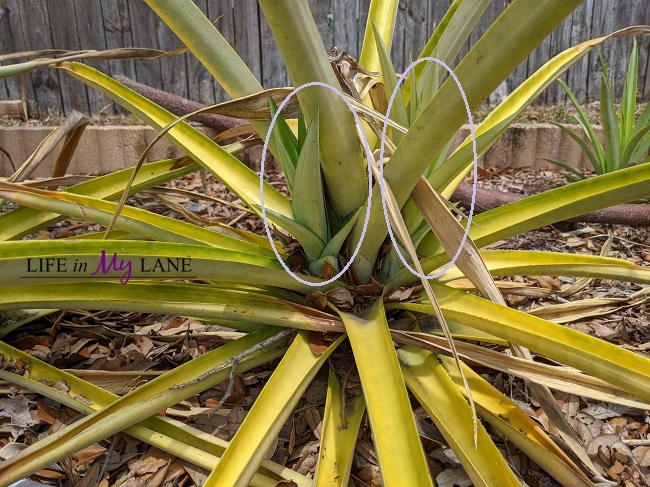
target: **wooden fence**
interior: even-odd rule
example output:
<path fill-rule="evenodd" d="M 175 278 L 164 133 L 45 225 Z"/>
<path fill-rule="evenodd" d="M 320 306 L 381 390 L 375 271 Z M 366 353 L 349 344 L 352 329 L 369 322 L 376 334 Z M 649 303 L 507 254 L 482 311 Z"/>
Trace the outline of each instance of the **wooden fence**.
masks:
<path fill-rule="evenodd" d="M 130 46 L 169 50 L 179 47 L 180 42 L 142 0 L 6 0 L 0 3 L 0 54 L 39 49 L 103 49 Z M 600 36 L 629 25 L 650 24 L 650 0 L 585 0 L 583 4 L 516 70 L 491 98 L 493 102 L 508 93 L 555 54 L 592 36 Z M 255 0 L 194 0 L 211 20 L 219 19 L 217 26 L 265 87 L 286 86 L 289 81 L 267 23 Z M 225 95 L 207 72 L 191 54 L 159 60 L 96 61 L 88 63 L 108 74 L 123 74 L 140 82 L 208 104 L 225 99 Z M 30 117 L 42 118 L 76 110 L 93 115 L 114 113 L 115 109 L 108 99 L 67 76 L 52 69 L 39 69 L 26 77 L 25 89 Z M 326 47 L 336 46 L 356 58 L 363 34 L 369 0 L 308 0 Z M 408 59 L 416 57 L 452 0 L 401 0 L 392 52 L 397 70 L 403 70 Z M 580 100 L 598 100 L 601 70 L 593 52 L 570 69 L 564 78 Z M 614 88 L 620 94 L 632 43 L 631 39 L 614 39 L 604 44 L 603 51 L 611 73 L 615 74 Z M 650 97 L 650 44 L 647 38 L 640 38 L 639 95 L 646 102 Z M 464 49 L 464 54 L 511 1 L 493 0 Z M 19 78 L 0 79 L 0 100 L 20 98 Z M 556 83 L 539 98 L 544 103 L 565 102 L 565 94 Z"/>

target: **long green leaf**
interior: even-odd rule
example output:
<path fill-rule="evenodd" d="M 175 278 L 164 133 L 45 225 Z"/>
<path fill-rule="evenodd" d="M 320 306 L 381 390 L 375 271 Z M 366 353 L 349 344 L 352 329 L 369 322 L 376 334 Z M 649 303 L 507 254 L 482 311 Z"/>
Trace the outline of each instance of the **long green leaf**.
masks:
<path fill-rule="evenodd" d="M 543 194 L 532 196 L 478 215 L 473 220 L 476 225 L 471 228 L 469 235 L 479 248 L 499 240 L 536 228 L 602 208 L 647 197 L 647 186 L 650 181 L 650 166 L 640 165 L 599 176 L 549 191 Z M 425 272 L 430 272 L 446 262 L 443 251 L 434 237 L 430 233 L 422 242 L 418 249 L 421 254 L 429 256 L 422 261 Z M 395 275 L 391 280 L 391 284 L 414 282 L 413 276 L 406 270 Z"/>
<path fill-rule="evenodd" d="M 260 203 L 259 176 L 209 138 L 185 122 L 180 122 L 167 132 L 166 137 L 189 155 L 198 163 L 211 172 L 232 191 L 250 206 Z M 87 66 L 77 63 L 65 63 L 58 66 L 73 77 L 98 90 L 146 122 L 158 131 L 177 119 L 174 115 L 109 77 Z M 291 217 L 291 204 L 287 199 L 267 183 L 264 190 L 266 207 Z"/>
<path fill-rule="evenodd" d="M 596 151 L 596 153 L 599 163 L 600 171 L 596 170 L 600 174 L 605 172 L 606 164 L 606 155 L 601 143 L 586 113 L 570 89 L 562 80 L 558 79 L 558 82 L 562 87 L 566 93 L 577 112 L 578 116 L 576 119 L 585 133 Z"/>
<path fill-rule="evenodd" d="M 624 146 L 632 134 L 634 127 L 636 105 L 638 74 L 638 48 L 636 40 L 634 38 L 632 51 L 630 55 L 628 70 L 623 90 L 621 110 L 621 119 L 619 139 Z"/>
<path fill-rule="evenodd" d="M 330 368 L 329 373 L 327 398 L 321 436 L 320 453 L 315 475 L 315 487 L 344 487 L 348 485 L 354 452 L 359 429 L 365 410 L 364 396 L 344 397 L 343 385 L 336 373 Z"/>
<path fill-rule="evenodd" d="M 406 383 L 437 427 L 458 457 L 474 485 L 487 487 L 496 486 L 520 486 L 520 483 L 482 425 L 478 426 L 478 443 L 474 445 L 473 413 L 467 402 L 434 355 L 411 346 L 400 347 L 397 352 Z"/>
<path fill-rule="evenodd" d="M 0 215 L 0 240 L 6 240 L 17 239 L 62 220 L 62 216 L 46 211 L 41 211 L 26 207 L 22 207 Z M 129 168 L 68 187 L 65 192 L 90 196 L 102 199 L 112 200 L 119 198 L 133 170 Z M 198 165 L 192 164 L 173 170 L 176 160 L 163 160 L 146 164 L 138 174 L 128 194 L 134 194 L 142 190 L 147 189 L 190 173 L 197 169 Z"/>
<path fill-rule="evenodd" d="M 204 487 L 218 487 L 222 486 L 245 487 L 256 471 L 268 450 L 276 439 L 279 432 L 291 414 L 307 387 L 332 353 L 344 338 L 344 335 L 330 345 L 324 353 L 318 355 L 311 350 L 309 343 L 309 332 L 299 332 L 260 394 L 223 455 L 222 460 L 205 482 Z"/>
<path fill-rule="evenodd" d="M 387 48 L 384 44 L 378 28 L 373 23 L 373 30 L 381 67 L 382 76 L 386 98 L 389 101 L 397 85 L 397 76 Z M 390 118 L 404 127 L 409 127 L 409 120 L 401 90 L 397 90 L 390 114 Z M 393 129 L 392 136 L 392 140 L 397 146 L 404 135 L 399 131 Z"/>
<path fill-rule="evenodd" d="M 85 241 L 56 240 L 51 241 L 34 241 L 0 242 L 0 274 L 5 282 L 19 282 L 23 285 L 52 283 L 55 278 L 57 283 L 99 279 L 120 279 L 125 283 L 145 279 L 198 279 L 261 286 L 273 286 L 306 294 L 312 291 L 311 287 L 300 283 L 285 272 L 275 257 L 267 257 L 231 250 L 219 249 L 203 245 L 160 242 L 95 240 Z M 303 279 L 318 282 L 316 278 L 302 275 Z M 337 286 L 332 282 L 326 289 Z"/>
<path fill-rule="evenodd" d="M 366 199 L 365 188 L 367 183 L 364 159 L 358 140 L 354 121 L 345 103 L 334 93 L 324 87 L 310 87 L 298 92 L 298 99 L 309 124 L 319 112 L 321 132 L 320 143 L 322 168 L 327 190 L 334 210 L 341 219 L 358 209 Z M 263 11 L 275 38 L 293 84 L 297 86 L 316 81 L 326 83 L 335 88 L 339 88 L 337 79 L 334 73 L 324 46 L 306 0 L 260 0 L 259 4 Z"/>
<path fill-rule="evenodd" d="M 231 98 L 239 98 L 261 92 L 263 88 L 255 76 L 231 46 L 212 23 L 206 17 L 192 0 L 146 0 L 148 4 L 173 32 L 178 36 L 181 41 L 197 58 L 224 89 Z M 252 120 L 251 124 L 262 139 L 266 136 L 271 123 L 264 120 Z M 276 148 L 275 141 L 272 137 L 269 146 L 271 151 L 278 159 L 280 155 Z"/>
<path fill-rule="evenodd" d="M 285 230 L 295 237 L 301 245 L 307 257 L 310 261 L 317 260 L 322 253 L 325 246 L 324 242 L 314 233 L 307 228 L 293 220 L 267 209 L 266 214 L 268 219 L 281 228 Z"/>
<path fill-rule="evenodd" d="M 316 235 L 324 242 L 329 241 L 329 229 L 327 219 L 323 186 L 321 175 L 319 122 L 318 109 L 310 125 L 297 162 L 295 177 L 299 183 L 294 186 L 292 194 L 292 199 L 295 221 L 308 229 Z"/>
<path fill-rule="evenodd" d="M 532 419 L 508 397 L 501 393 L 470 368 L 464 365 L 463 369 L 468 381 L 480 415 L 524 452 L 547 472 L 563 485 L 578 486 L 592 486 L 591 482 L 553 441 L 536 422 Z M 449 357 L 439 356 L 438 360 L 461 391 L 466 394 L 460 375 L 453 361 Z"/>
<path fill-rule="evenodd" d="M 362 317 L 341 312 L 353 351 L 367 407 L 384 487 L 433 485 L 428 470 L 422 447 L 418 435 L 400 367 L 390 334 L 381 298 Z"/>
<path fill-rule="evenodd" d="M 359 62 L 366 70 L 375 72 L 381 69 L 375 36 L 373 32 L 375 28 L 379 33 L 384 45 L 390 49 L 392 42 L 393 35 L 399 4 L 398 0 L 371 0 L 368 10 L 368 16 L 361 48 L 361 54 L 359 58 Z"/>
<path fill-rule="evenodd" d="M 64 458 L 70 454 L 92 444 L 154 415 L 161 410 L 207 389 L 227 379 L 230 366 L 218 371 L 195 383 L 190 383 L 180 389 L 173 386 L 189 381 L 214 368 L 215 364 L 225 363 L 231 357 L 243 352 L 272 335 L 277 329 L 270 328 L 269 330 L 248 335 L 197 358 L 145 384 L 100 410 L 78 421 L 51 434 L 0 465 L 0 485 L 4 487 L 21 478 Z M 248 361 L 253 368 L 268 360 L 268 356 L 259 352 L 243 359 L 241 365 Z"/>
<path fill-rule="evenodd" d="M 537 0 L 515 0 L 476 44 L 455 70 L 457 76 L 463 88 L 470 110 L 477 108 L 513 69 L 576 7 L 580 4 L 582 0 L 548 0 L 542 3 Z M 442 86 L 403 139 L 386 168 L 385 178 L 390 185 L 400 206 L 404 204 L 418 179 L 428 165 L 467 118 L 465 103 L 454 80 L 449 78 Z M 368 228 L 354 267 L 360 282 L 369 282 L 379 249 L 387 233 L 378 185 L 375 185 Z M 361 229 L 358 224 L 353 231 L 352 247 L 361 240 Z M 504 38 L 508 39 L 508 49 L 504 49 Z"/>
<path fill-rule="evenodd" d="M 117 229 L 124 230 L 156 240 L 175 242 L 200 244 L 268 256 L 274 255 L 272 251 L 251 243 L 208 230 L 198 226 L 136 208 L 126 206 L 116 224 Z M 16 184 L 0 182 L 0 195 L 6 199 L 21 205 L 44 211 L 51 211 L 83 220 L 106 225 L 110 222 L 117 206 L 115 203 L 81 195 L 35 189 Z"/>
<path fill-rule="evenodd" d="M 321 254 L 321 258 L 329 256 L 338 257 L 338 256 L 343 245 L 359 216 L 361 210 L 359 209 L 344 220 L 336 230 L 335 234 L 327 244 Z"/>
<path fill-rule="evenodd" d="M 431 281 L 444 313 L 451 319 L 502 338 L 525 347 L 617 386 L 646 400 L 650 399 L 650 391 L 647 386 L 650 379 L 650 360 L 620 347 L 605 341 L 521 312 L 491 302 L 464 292 L 452 290 L 445 286 Z M 426 305 L 399 303 L 394 304 L 387 304 L 387 310 L 394 307 L 433 314 L 433 307 Z"/>
<path fill-rule="evenodd" d="M 600 96 L 601 108 L 601 119 L 605 144 L 604 172 L 614 171 L 619 169 L 620 145 L 619 121 L 615 110 L 612 93 L 608 83 L 605 80 L 604 75 L 601 78 L 601 92 Z"/>
<path fill-rule="evenodd" d="M 628 261 L 612 258 L 588 255 L 540 251 L 485 250 L 480 253 L 491 274 L 497 276 L 536 275 L 587 277 L 633 282 L 641 284 L 650 284 L 650 269 L 636 265 Z M 453 267 L 440 277 L 439 281 L 444 283 L 465 277 L 458 268 Z"/>
<path fill-rule="evenodd" d="M 277 147 L 279 157 L 278 159 L 282 168 L 290 191 L 292 192 L 295 177 L 296 167 L 298 160 L 298 152 L 297 141 L 293 133 L 284 119 L 282 115 L 278 115 L 273 132 Z M 272 98 L 268 100 L 270 101 L 271 115 L 275 116 L 278 109 Z"/>
<path fill-rule="evenodd" d="M 446 64 L 451 65 L 489 5 L 491 0 L 464 0 L 460 2 L 454 2 L 437 27 L 420 54 L 419 58 L 428 57 L 436 57 Z M 439 82 L 446 73 L 443 67 L 437 63 L 428 63 L 424 65 L 419 65 L 414 68 L 418 81 L 422 80 L 426 71 L 431 69 L 434 73 L 433 77 L 436 81 L 431 92 L 431 96 L 419 99 L 427 105 L 433 94 L 438 88 Z"/>
<path fill-rule="evenodd" d="M 21 361 L 29 367 L 29 378 L 0 370 L 0 377 L 19 386 L 31 390 L 66 406 L 86 414 L 90 414 L 110 405 L 118 396 L 20 351 L 0 341 L 0 353 L 7 362 Z M 228 445 L 226 441 L 168 417 L 155 415 L 125 429 L 126 433 L 203 468 L 210 469 L 214 468 Z M 310 485 L 307 479 L 291 470 L 266 460 L 261 465 L 260 472 L 264 475 L 257 475 L 250 484 L 267 487 L 276 485 L 277 480 L 262 476 L 269 473 L 274 477 L 292 480 L 302 487 Z M 264 353 L 269 360 L 278 357 L 286 350 L 279 348 Z M 244 362 L 240 371 L 248 370 L 255 365 L 250 362 Z M 57 383 L 66 385 L 65 391 L 54 388 Z"/>
<path fill-rule="evenodd" d="M 29 308 L 58 309 L 65 308 L 98 309 L 145 312 L 188 316 L 200 319 L 221 319 L 310 330 L 331 331 L 342 331 L 340 321 L 331 315 L 309 307 L 253 292 L 229 290 L 222 287 L 185 283 L 131 282 L 125 285 L 115 282 L 92 282 L 61 283 L 54 287 L 50 285 L 18 285 L 14 283 L 0 287 L 0 311 Z"/>

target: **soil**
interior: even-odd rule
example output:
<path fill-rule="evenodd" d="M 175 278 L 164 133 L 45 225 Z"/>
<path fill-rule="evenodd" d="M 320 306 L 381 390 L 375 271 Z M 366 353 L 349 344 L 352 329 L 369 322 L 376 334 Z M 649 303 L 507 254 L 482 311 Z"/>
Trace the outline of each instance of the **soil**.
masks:
<path fill-rule="evenodd" d="M 7 343 L 60 368 L 91 371 L 99 370 L 119 372 L 122 379 L 109 384 L 90 374 L 87 379 L 122 395 L 139 381 L 156 376 L 238 336 L 234 331 L 180 317 L 108 312 L 66 310 L 24 326 L 4 338 Z M 594 315 L 568 321 L 564 325 L 607 340 L 650 357 L 649 307 L 645 299 L 632 297 L 643 288 L 635 284 L 598 279 L 573 294 L 563 294 L 561 290 L 576 282 L 576 278 L 529 276 L 501 279 L 521 285 L 506 292 L 509 305 L 527 311 L 548 305 L 591 298 L 620 297 L 621 303 Z M 196 485 L 205 473 L 133 438 L 119 434 L 78 454 L 69 464 L 53 465 L 32 478 L 55 485 L 75 485 L 79 478 L 101 469 L 110 475 L 111 485 L 143 485 L 165 466 L 169 485 Z M 219 222 L 264 235 L 263 223 L 241 207 L 241 202 L 209 174 L 204 182 L 195 174 L 177 180 L 156 192 L 144 192 L 129 200 L 129 204 L 206 226 Z M 548 250 L 599 255 L 609 240 L 608 256 L 625 259 L 645 267 L 650 266 L 650 229 L 573 224 L 569 226 L 548 226 L 488 246 L 499 249 Z M 206 408 L 214 407 L 227 388 L 225 383 L 167 410 L 166 414 L 229 441 L 273 370 L 273 364 L 238 375 L 234 393 L 217 415 L 208 416 Z M 281 432 L 271 459 L 305 473 L 313 470 L 318 442 L 315 425 L 323 416 L 327 377 L 320 373 L 310 386 Z M 569 394 L 557 393 L 556 398 L 576 426 L 579 421 L 588 424 L 582 437 L 587 440 L 609 434 L 650 447 L 650 412 L 597 404 Z M 0 397 L 27 410 L 32 421 L 19 428 L 7 418 L 0 418 L 0 448 L 12 441 L 12 434 L 27 444 L 77 418 L 76 412 L 27 391 L 19 391 L 0 381 Z M 569 183 L 559 173 L 510 170 L 483 174 L 479 185 L 515 192 L 531 194 Z M 433 476 L 453 470 L 465 485 L 459 463 L 421 407 L 414 410 Z M 521 381 L 500 373 L 483 370 L 493 385 L 515 400 L 544 427 L 555 432 Z M 627 452 L 600 459 L 603 474 L 621 485 L 643 485 L 642 476 L 650 480 L 647 464 L 639 472 Z M 490 430 L 509 462 L 530 486 L 557 485 L 543 471 L 494 431 Z M 358 443 L 352 475 L 356 485 L 378 485 L 379 476 L 367 426 Z M 66 238 L 82 233 L 102 231 L 102 227 L 68 220 L 28 237 L 37 239 Z M 278 173 L 269 173 L 267 180 L 286 194 L 286 185 Z M 205 183 L 209 199 L 189 196 L 182 191 L 192 191 L 202 196 Z M 605 413 L 594 414 L 593 407 L 600 407 Z"/>

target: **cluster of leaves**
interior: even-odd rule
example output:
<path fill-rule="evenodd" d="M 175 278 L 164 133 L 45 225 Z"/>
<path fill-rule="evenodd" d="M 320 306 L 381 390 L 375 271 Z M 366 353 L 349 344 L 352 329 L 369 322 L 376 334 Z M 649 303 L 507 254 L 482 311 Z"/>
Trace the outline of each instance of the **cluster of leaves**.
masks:
<path fill-rule="evenodd" d="M 578 114 L 575 120 L 580 126 L 587 138 L 587 142 L 577 133 L 562 125 L 556 124 L 578 143 L 588 158 L 596 174 L 603 174 L 636 165 L 650 162 L 648 151 L 650 147 L 650 103 L 646 106 L 637 119 L 638 49 L 636 39 L 630 56 L 628 72 L 625 80 L 620 113 L 620 118 L 616 111 L 609 73 L 601 51 L 597 49 L 602 68 L 600 102 L 601 125 L 604 137 L 604 145 L 600 140 L 587 115 L 570 89 L 562 80 L 558 80 L 570 99 Z M 574 180 L 585 179 L 585 175 L 569 165 L 558 161 L 548 160 L 568 171 Z"/>
<path fill-rule="evenodd" d="M 44 58 L 0 67 L 0 75 L 19 74 L 47 64 L 98 90 L 165 135 L 194 161 L 159 161 L 71 186 L 64 192 L 21 183 L 28 175 L 24 167 L 0 185 L 0 197 L 20 206 L 0 216 L 0 309 L 3 333 L 56 309 L 70 308 L 169 313 L 245 331 L 245 335 L 118 397 L 0 342 L 3 363 L 25 365 L 0 369 L 0 377 L 87 415 L 0 463 L 1 487 L 120 431 L 211 471 L 205 486 L 276 485 L 283 480 L 299 485 L 347 485 L 360 424 L 367 414 L 384 485 L 433 485 L 412 411 L 410 390 L 456 454 L 474 485 L 521 485 L 476 413 L 563 485 L 589 485 L 604 474 L 592 462 L 547 387 L 648 409 L 650 360 L 631 351 L 508 307 L 490 275 L 589 276 L 650 284 L 649 269 L 621 260 L 573 254 L 477 250 L 495 241 L 589 211 L 647 196 L 650 165 L 636 166 L 522 200 L 459 224 L 444 202 L 471 169 L 475 153 L 483 154 L 529 104 L 565 70 L 609 36 L 587 41 L 554 57 L 520 86 L 481 123 L 474 135 L 448 156 L 450 140 L 474 110 L 578 4 L 580 0 L 514 0 L 454 69 L 465 95 L 436 63 L 420 63 L 397 91 L 389 118 L 386 111 L 398 81 L 388 55 L 398 1 L 371 0 L 360 62 L 332 67 L 306 1 L 259 0 L 295 86 L 316 81 L 340 87 L 364 123 L 364 135 L 372 150 L 385 141 L 385 161 L 365 160 L 354 119 L 343 100 L 327 89 L 303 89 L 282 120 L 275 110 L 289 90 L 265 90 L 221 34 L 190 0 L 146 0 L 234 99 L 210 111 L 248 117 L 261 140 L 265 138 L 274 117 L 279 121 L 268 145 L 284 169 L 292 198 L 288 199 L 234 157 L 244 144 L 221 147 L 189 125 L 104 74 L 73 60 L 134 53 L 71 53 L 61 58 Z M 218 226 L 217 232 L 123 205 L 125 196 L 200 168 L 211 172 L 256 213 L 262 213 L 296 240 L 285 246 L 249 232 Z M 232 440 L 228 443 L 156 413 L 255 366 L 282 358 Z M 318 463 L 311 477 L 263 459 L 308 385 L 322 368 L 330 370 Z M 155 258 L 192 259 L 192 279 L 181 273 L 157 279 L 135 267 L 127 284 L 120 283 L 122 269 L 108 268 L 99 276 L 78 276 L 61 271 L 56 287 L 45 271 L 23 279 L 26 259 L 68 258 L 93 269 L 102 253 L 127 261 Z M 488 5 L 489 0 L 455 0 L 420 55 L 452 63 Z M 510 399 L 468 366 L 469 361 L 524 378 L 581 467 Z M 74 241 L 30 241 L 18 239 L 66 216 L 109 226 L 103 240 L 92 236 Z M 348 394 L 346 369 L 336 364 L 334 351 L 348 340 L 363 393 Z M 419 274 L 438 274 L 454 258 L 456 266 L 437 280 L 419 279 L 399 261 L 398 247 Z M 294 267 L 298 281 L 282 268 L 296 251 L 305 253 L 306 265 Z M 467 277 L 482 297 L 454 288 L 453 281 Z M 388 217 L 400 243 L 387 252 Z M 325 282 L 353 257 L 357 256 L 341 280 Z M 649 27 L 636 27 L 613 35 L 648 35 Z M 533 362 L 531 352 L 550 358 L 556 366 Z M 420 284 L 425 294 L 416 302 L 410 298 Z M 289 122 L 298 115 L 297 104 L 303 114 L 293 131 Z M 381 137 L 381 125 L 390 126 L 388 138 Z M 440 328 L 431 327 L 429 316 L 437 316 Z M 512 356 L 491 349 L 509 347 Z M 58 184 L 52 180 L 40 184 L 50 189 Z"/>

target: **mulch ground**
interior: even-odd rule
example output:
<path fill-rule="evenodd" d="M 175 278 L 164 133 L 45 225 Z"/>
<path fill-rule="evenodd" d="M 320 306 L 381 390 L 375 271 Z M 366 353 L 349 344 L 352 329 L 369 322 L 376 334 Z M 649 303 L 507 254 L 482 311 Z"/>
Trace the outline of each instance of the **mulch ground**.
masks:
<path fill-rule="evenodd" d="M 139 384 L 241 335 L 231 330 L 179 317 L 127 313 L 63 310 L 18 329 L 4 338 L 7 343 L 62 369 L 73 371 L 88 381 L 122 395 Z M 615 303 L 587 308 L 580 317 L 561 310 L 553 317 L 568 326 L 650 357 L 649 308 L 640 285 L 600 279 L 592 280 L 581 290 L 574 278 L 529 276 L 504 278 L 504 293 L 511 306 L 524 310 L 587 299 L 621 298 Z M 40 472 L 32 478 L 51 485 L 191 486 L 200 484 L 206 472 L 121 433 L 74 455 L 69 459 Z M 570 394 L 558 393 L 556 398 L 594 454 L 603 475 L 622 485 L 650 485 L 650 412 L 593 402 Z M 600 255 L 625 259 L 641 266 L 650 266 L 650 229 L 574 224 L 550 226 L 493 244 L 489 248 L 539 250 Z M 168 189 L 145 192 L 129 200 L 129 204 L 208 227 L 217 222 L 264 234 L 263 223 L 242 208 L 240 201 L 208 175 L 206 195 L 199 175 L 191 175 L 169 184 Z M 166 414 L 226 440 L 231 440 L 271 372 L 274 364 L 238 375 L 233 395 L 216 415 L 207 414 L 227 389 L 225 383 L 167 410 Z M 78 413 L 42 397 L 0 381 L 0 458 L 12 442 L 29 444 L 75 420 Z M 326 374 L 318 374 L 280 433 L 275 449 L 268 458 L 306 474 L 315 472 L 327 383 Z M 445 445 L 439 432 L 414 400 L 415 413 L 432 473 L 440 485 L 471 486 L 454 453 Z M 501 171 L 482 175 L 480 185 L 530 194 L 568 183 L 555 172 Z M 381 485 L 369 428 L 364 425 L 355 454 L 353 481 L 358 486 Z M 522 381 L 500 373 L 488 373 L 491 382 L 549 430 L 555 433 Z M 555 482 L 495 431 L 489 430 L 510 464 L 530 486 L 553 486 Z M 101 226 L 68 220 L 28 237 L 38 239 L 65 238 L 81 233 L 101 231 Z M 285 193 L 287 187 L 277 174 L 269 174 L 269 182 Z M 185 191 L 194 191 L 203 197 L 193 197 Z M 100 376 L 96 371 L 113 372 Z"/>

